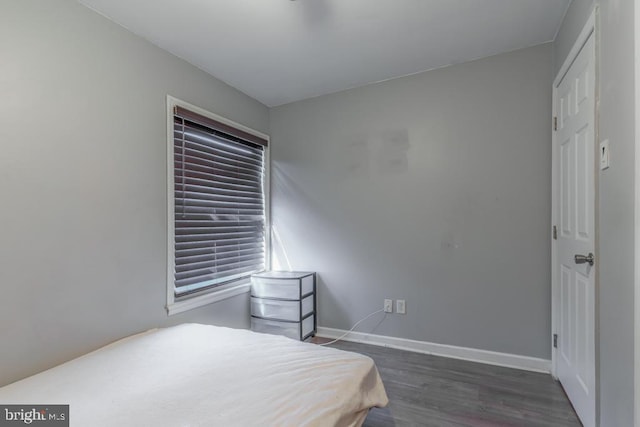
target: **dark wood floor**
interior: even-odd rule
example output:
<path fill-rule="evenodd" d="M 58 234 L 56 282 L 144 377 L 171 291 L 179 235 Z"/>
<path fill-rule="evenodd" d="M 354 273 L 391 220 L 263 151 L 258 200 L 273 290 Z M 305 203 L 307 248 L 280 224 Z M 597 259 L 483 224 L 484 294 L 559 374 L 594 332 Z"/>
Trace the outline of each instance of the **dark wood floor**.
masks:
<path fill-rule="evenodd" d="M 341 341 L 331 346 L 364 354 L 374 359 L 384 383 L 390 402 L 386 408 L 373 408 L 364 424 L 365 427 L 393 426 L 471 426 L 475 427 L 500 426 L 581 426 L 560 385 L 548 374 L 535 373 L 375 346 Z"/>

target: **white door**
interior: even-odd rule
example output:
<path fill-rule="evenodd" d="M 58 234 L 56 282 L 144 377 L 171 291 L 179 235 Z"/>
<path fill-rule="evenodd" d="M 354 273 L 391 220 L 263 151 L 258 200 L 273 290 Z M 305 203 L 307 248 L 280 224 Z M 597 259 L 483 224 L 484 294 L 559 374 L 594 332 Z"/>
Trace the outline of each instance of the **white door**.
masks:
<path fill-rule="evenodd" d="M 595 252 L 595 230 L 594 215 L 595 211 L 594 140 L 595 104 L 595 47 L 593 34 L 591 34 L 565 75 L 556 87 L 557 130 L 554 151 L 556 169 L 555 190 L 555 216 L 557 223 L 557 237 L 555 254 L 556 294 L 554 303 L 557 308 L 556 327 L 557 338 L 556 373 L 583 424 L 587 427 L 595 426 L 595 304 L 595 272 L 598 260 L 589 261 Z"/>

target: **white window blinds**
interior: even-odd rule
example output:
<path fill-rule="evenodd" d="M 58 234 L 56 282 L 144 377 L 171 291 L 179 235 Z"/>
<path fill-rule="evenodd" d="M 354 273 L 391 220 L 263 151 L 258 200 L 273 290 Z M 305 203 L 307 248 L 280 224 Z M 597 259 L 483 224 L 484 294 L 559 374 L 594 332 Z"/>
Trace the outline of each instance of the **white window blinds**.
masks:
<path fill-rule="evenodd" d="M 265 199 L 264 184 L 266 140 L 180 107 L 175 107 L 174 112 L 174 245 L 174 274 L 175 296 L 180 297 L 212 288 L 244 278 L 265 268 Z"/>

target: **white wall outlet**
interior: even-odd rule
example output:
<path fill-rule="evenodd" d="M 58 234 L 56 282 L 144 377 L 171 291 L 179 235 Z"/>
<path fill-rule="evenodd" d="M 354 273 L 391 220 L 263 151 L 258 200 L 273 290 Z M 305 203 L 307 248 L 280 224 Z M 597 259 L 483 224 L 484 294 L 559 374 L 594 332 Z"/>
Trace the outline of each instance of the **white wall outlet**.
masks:
<path fill-rule="evenodd" d="M 600 148 L 599 152 L 600 156 L 600 169 L 603 170 L 608 169 L 610 166 L 610 157 L 609 140 L 605 140 L 600 143 L 599 149 Z"/>
<path fill-rule="evenodd" d="M 391 313 L 393 312 L 393 300 L 391 299 L 385 299 L 384 302 L 384 312 Z"/>
<path fill-rule="evenodd" d="M 404 300 L 396 300 L 396 313 L 401 314 L 406 314 L 406 301 Z"/>

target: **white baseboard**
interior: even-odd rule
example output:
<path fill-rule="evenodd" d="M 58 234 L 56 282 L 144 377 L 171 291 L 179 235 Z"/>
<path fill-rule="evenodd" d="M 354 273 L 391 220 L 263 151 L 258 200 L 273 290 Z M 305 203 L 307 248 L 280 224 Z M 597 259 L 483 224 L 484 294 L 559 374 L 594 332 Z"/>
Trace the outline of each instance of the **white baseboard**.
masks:
<path fill-rule="evenodd" d="M 346 341 L 357 342 L 427 354 L 475 362 L 512 368 L 536 372 L 551 373 L 551 360 L 498 352 L 419 341 L 407 339 L 357 332 L 350 332 L 342 339 Z M 317 336 L 332 339 L 336 339 L 348 331 L 323 327 L 318 327 Z"/>

